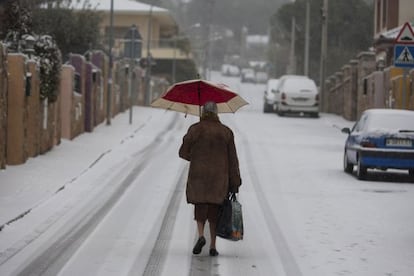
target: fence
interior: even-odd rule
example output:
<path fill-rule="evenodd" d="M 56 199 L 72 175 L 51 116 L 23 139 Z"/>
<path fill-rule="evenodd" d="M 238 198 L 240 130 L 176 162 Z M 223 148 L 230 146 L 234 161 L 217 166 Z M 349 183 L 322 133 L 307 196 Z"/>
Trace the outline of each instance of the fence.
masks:
<path fill-rule="evenodd" d="M 403 70 L 392 66 L 381 70 L 377 66 L 374 53 L 370 52 L 362 52 L 357 57 L 341 68 L 342 69 L 326 79 L 324 86 L 325 95 L 322 95 L 322 105 L 324 108 L 323 112 L 338 114 L 348 120 L 355 121 L 361 114 L 365 110 L 371 108 L 383 108 L 406 109 L 414 110 L 414 86 L 412 85 L 414 78 L 414 70 L 410 71 L 406 79 L 405 90 L 404 94 L 403 75 Z"/>
<path fill-rule="evenodd" d="M 40 74 L 37 62 L 20 53 L 7 53 L 5 46 L 0 42 L 0 169 L 4 169 L 8 165 L 16 165 L 24 163 L 29 158 L 45 153 L 61 142 L 61 138 L 71 140 L 85 132 L 92 132 L 96 126 L 104 122 L 107 116 L 113 117 L 127 110 L 133 105 L 144 104 L 144 70 L 134 64 L 133 69 L 129 71 L 130 60 L 117 60 L 113 65 L 112 75 L 114 79 L 111 85 L 112 97 L 108 98 L 109 68 L 109 58 L 101 51 L 89 51 L 86 56 L 72 53 L 67 64 L 62 65 L 59 90 L 57 101 L 52 103 L 40 98 Z M 153 77 L 151 81 L 151 92 L 153 96 L 160 95 L 170 84 L 163 78 Z M 110 104 L 110 114 L 106 113 Z"/>

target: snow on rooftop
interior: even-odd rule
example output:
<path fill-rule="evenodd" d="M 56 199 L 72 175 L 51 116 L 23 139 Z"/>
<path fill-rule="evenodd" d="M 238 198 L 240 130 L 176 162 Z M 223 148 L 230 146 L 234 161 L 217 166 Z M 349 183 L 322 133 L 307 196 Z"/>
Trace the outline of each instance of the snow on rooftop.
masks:
<path fill-rule="evenodd" d="M 146 4 L 144 3 L 131 0 L 114 0 L 113 3 L 114 7 L 114 11 L 143 12 L 147 12 L 151 9 L 151 5 Z M 89 7 L 98 11 L 110 11 L 111 7 L 111 0 L 80 0 L 74 1 L 72 3 L 73 8 L 78 9 L 83 9 L 86 4 L 88 8 Z M 155 6 L 152 7 L 153 12 L 169 12 L 166 9 Z"/>
<path fill-rule="evenodd" d="M 269 36 L 267 35 L 248 35 L 246 38 L 246 42 L 249 44 L 267 44 L 269 40 Z"/>
<path fill-rule="evenodd" d="M 401 25 L 397 27 L 383 32 L 379 34 L 379 37 L 383 37 L 389 39 L 396 39 L 401 30 L 404 25 L 403 23 L 402 25 Z M 410 23 L 411 27 L 414 28 L 414 23 Z"/>

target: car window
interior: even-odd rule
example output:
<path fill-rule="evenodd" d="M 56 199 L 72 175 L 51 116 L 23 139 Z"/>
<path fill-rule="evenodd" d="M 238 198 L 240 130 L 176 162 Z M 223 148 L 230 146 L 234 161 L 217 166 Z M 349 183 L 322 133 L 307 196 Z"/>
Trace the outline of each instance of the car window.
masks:
<path fill-rule="evenodd" d="M 365 125 L 366 125 L 367 117 L 366 115 L 362 115 L 360 119 L 355 125 L 353 129 L 353 131 L 359 132 L 363 130 Z"/>
<path fill-rule="evenodd" d="M 384 129 L 393 130 L 391 129 L 398 130 L 414 130 L 414 115 L 408 114 L 394 114 L 386 113 L 388 114 L 383 113 L 385 114 L 377 114 L 370 116 L 369 124 L 368 129 Z"/>
<path fill-rule="evenodd" d="M 312 80 L 308 79 L 288 79 L 285 81 L 284 88 L 287 90 L 301 91 L 308 92 L 313 92 L 317 90 L 315 83 Z"/>

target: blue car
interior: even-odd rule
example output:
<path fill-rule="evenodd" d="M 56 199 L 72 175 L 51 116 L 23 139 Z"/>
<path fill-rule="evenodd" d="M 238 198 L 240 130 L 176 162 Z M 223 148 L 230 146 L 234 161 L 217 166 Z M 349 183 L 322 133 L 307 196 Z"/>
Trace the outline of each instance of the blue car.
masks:
<path fill-rule="evenodd" d="M 344 171 L 352 174 L 354 166 L 357 166 L 357 177 L 362 180 L 366 178 L 368 169 L 377 169 L 384 170 L 391 169 L 408 170 L 410 177 L 414 179 L 414 111 L 390 109 L 369 109 L 364 112 L 352 128 L 343 128 L 342 132 L 348 134 L 345 145 L 343 163 Z"/>

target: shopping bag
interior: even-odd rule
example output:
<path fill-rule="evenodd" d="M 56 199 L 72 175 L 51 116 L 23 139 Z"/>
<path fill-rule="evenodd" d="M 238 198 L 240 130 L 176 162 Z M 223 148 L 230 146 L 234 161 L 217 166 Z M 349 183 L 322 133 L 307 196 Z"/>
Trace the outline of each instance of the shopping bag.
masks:
<path fill-rule="evenodd" d="M 244 232 L 243 229 L 242 206 L 237 200 L 237 199 L 234 193 L 224 200 L 224 201 L 219 210 L 218 219 L 216 229 L 216 235 L 220 237 L 228 240 L 235 241 L 242 240 Z"/>
<path fill-rule="evenodd" d="M 242 206 L 237 200 L 236 197 L 235 199 L 231 201 L 232 207 L 232 226 L 231 239 L 234 241 L 242 240 L 244 232 L 243 227 Z"/>
<path fill-rule="evenodd" d="M 232 225 L 232 204 L 230 199 L 226 198 L 222 204 L 219 209 L 217 222 L 216 229 L 216 235 L 222 238 L 227 239 L 231 239 Z"/>

